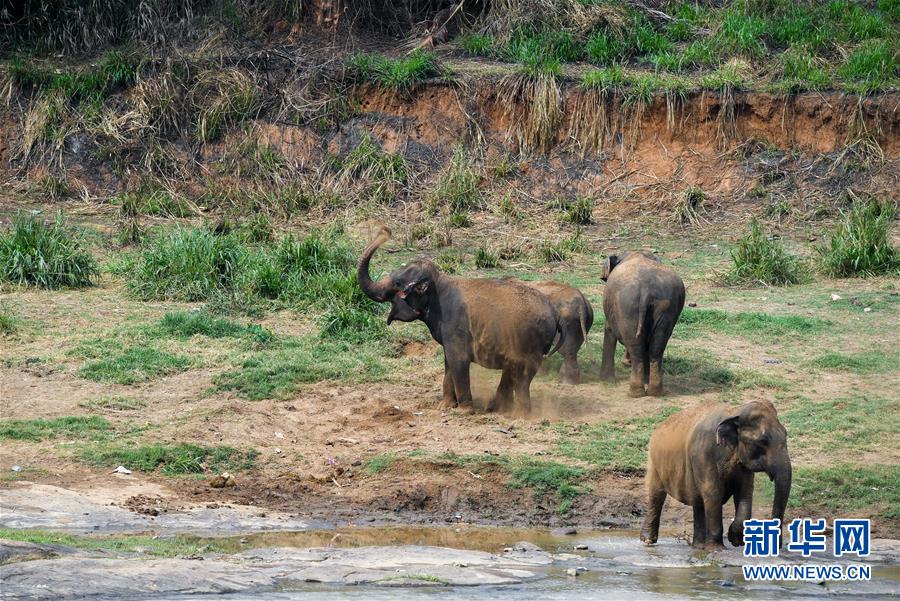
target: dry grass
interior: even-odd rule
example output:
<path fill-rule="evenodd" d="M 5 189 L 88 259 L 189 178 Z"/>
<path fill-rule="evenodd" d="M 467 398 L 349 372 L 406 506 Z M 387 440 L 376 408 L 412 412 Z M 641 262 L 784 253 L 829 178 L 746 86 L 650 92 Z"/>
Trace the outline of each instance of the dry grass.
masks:
<path fill-rule="evenodd" d="M 498 95 L 498 100 L 504 108 L 504 117 L 511 125 L 517 145 L 522 150 L 529 152 L 548 152 L 555 140 L 557 129 L 563 117 L 563 108 L 562 95 L 555 75 L 551 72 L 540 71 L 532 73 L 521 73 L 505 77 L 501 83 Z"/>

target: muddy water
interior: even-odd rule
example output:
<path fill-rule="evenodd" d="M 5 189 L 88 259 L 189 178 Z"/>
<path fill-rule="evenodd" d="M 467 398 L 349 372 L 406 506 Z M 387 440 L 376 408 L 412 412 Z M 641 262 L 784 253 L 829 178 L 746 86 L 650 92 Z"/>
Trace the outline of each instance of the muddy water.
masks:
<path fill-rule="evenodd" d="M 585 531 L 573 536 L 555 535 L 545 530 L 460 527 L 347 528 L 323 531 L 261 533 L 227 539 L 237 549 L 330 547 L 335 549 L 379 547 L 385 557 L 406 544 L 486 552 L 501 556 L 519 541 L 526 541 L 538 546 L 552 561 L 530 568 L 535 576 L 517 583 L 494 586 L 449 586 L 425 580 L 387 586 L 383 583 L 349 586 L 283 581 L 275 590 L 214 596 L 182 594 L 157 596 L 153 599 L 187 600 L 214 599 L 276 601 L 286 599 L 340 600 L 345 599 L 469 599 L 476 600 L 513 599 L 643 599 L 662 600 L 734 598 L 768 600 L 792 598 L 815 599 L 896 599 L 900 588 L 900 570 L 897 563 L 899 545 L 892 541 L 888 552 L 874 558 L 872 581 L 865 583 L 745 583 L 738 566 L 743 562 L 739 550 L 733 549 L 711 556 L 695 552 L 683 541 L 664 536 L 658 545 L 649 548 L 639 542 L 635 531 Z M 572 568 L 588 570 L 576 577 L 566 574 Z"/>

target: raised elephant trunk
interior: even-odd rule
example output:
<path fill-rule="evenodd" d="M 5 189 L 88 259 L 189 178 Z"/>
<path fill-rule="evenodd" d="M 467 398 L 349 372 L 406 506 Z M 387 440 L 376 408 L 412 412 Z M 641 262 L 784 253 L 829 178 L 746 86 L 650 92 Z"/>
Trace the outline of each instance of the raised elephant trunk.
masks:
<path fill-rule="evenodd" d="M 784 522 L 784 515 L 791 488 L 792 480 L 792 467 L 789 459 L 787 457 L 782 461 L 775 465 L 773 469 L 769 471 L 769 475 L 773 478 L 775 486 L 772 511 L 772 518 L 777 518 Z"/>
<path fill-rule="evenodd" d="M 376 250 L 391 237 L 391 231 L 387 227 L 382 226 L 376 237 L 365 250 L 359 260 L 357 272 L 358 281 L 363 292 L 370 298 L 378 302 L 386 302 L 394 290 L 394 286 L 388 274 L 377 282 L 373 282 L 369 274 L 369 267 L 370 261 Z"/>

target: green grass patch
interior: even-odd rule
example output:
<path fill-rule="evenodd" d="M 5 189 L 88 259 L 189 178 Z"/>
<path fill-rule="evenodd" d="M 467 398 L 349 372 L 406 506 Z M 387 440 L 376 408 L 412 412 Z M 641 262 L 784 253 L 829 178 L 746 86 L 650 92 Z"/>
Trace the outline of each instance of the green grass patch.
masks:
<path fill-rule="evenodd" d="M 60 70 L 40 65 L 22 58 L 15 58 L 7 65 L 7 74 L 16 85 L 38 89 L 46 93 L 59 92 L 72 101 L 94 103 L 101 102 L 116 90 L 134 83 L 143 58 L 137 53 L 118 50 L 113 50 L 106 53 L 97 63 L 85 68 L 73 70 Z"/>
<path fill-rule="evenodd" d="M 832 277 L 862 277 L 878 275 L 900 275 L 900 253 L 893 245 L 890 235 L 890 228 L 895 217 L 895 208 L 885 203 L 867 202 L 855 204 L 849 212 L 842 212 L 842 219 L 836 230 L 832 232 L 827 243 L 817 248 L 823 270 Z"/>
<path fill-rule="evenodd" d="M 729 334 L 736 334 L 748 337 L 761 339 L 778 338 L 788 335 L 813 335 L 821 333 L 830 326 L 830 322 L 819 318 L 794 315 L 773 315 L 761 312 L 748 312 L 728 313 L 722 310 L 685 308 L 680 317 L 676 329 L 676 336 L 692 338 L 703 332 L 711 331 Z"/>
<path fill-rule="evenodd" d="M 242 451 L 229 446 L 215 446 L 211 447 L 188 444 L 169 445 L 159 443 L 136 446 L 123 446 L 113 447 L 89 446 L 79 450 L 78 459 L 92 465 L 111 467 L 122 465 L 129 469 L 150 472 L 158 471 L 166 475 L 198 474 L 253 469 L 258 454 L 255 450 Z"/>
<path fill-rule="evenodd" d="M 815 449 L 828 455 L 838 450 L 841 458 L 846 459 L 846 452 L 861 452 L 883 448 L 884 442 L 895 438 L 900 430 L 900 401 L 876 397 L 861 396 L 856 398 L 841 398 L 813 403 L 806 399 L 795 402 L 790 409 L 781 412 L 779 417 L 789 431 L 792 443 L 805 449 Z"/>
<path fill-rule="evenodd" d="M 165 314 L 159 325 L 160 332 L 168 336 L 185 339 L 198 335 L 214 338 L 248 338 L 260 343 L 268 343 L 273 341 L 275 336 L 272 332 L 256 324 L 242 325 L 224 318 L 216 317 L 204 311 L 180 311 Z"/>
<path fill-rule="evenodd" d="M 805 277 L 803 269 L 799 261 L 787 251 L 780 241 L 763 233 L 758 221 L 754 218 L 751 222 L 749 234 L 738 241 L 737 246 L 731 251 L 732 267 L 725 277 L 726 282 L 737 284 L 785 285 L 800 283 Z"/>
<path fill-rule="evenodd" d="M 349 381 L 356 383 L 376 381 L 384 378 L 387 372 L 380 350 L 374 345 L 356 346 L 343 342 L 309 338 L 304 338 L 278 351 L 258 353 L 246 359 L 241 365 L 215 377 L 213 383 L 218 391 L 233 391 L 241 397 L 251 400 L 286 397 L 295 391 L 301 384 L 328 380 Z"/>
<path fill-rule="evenodd" d="M 554 241 L 546 240 L 537 248 L 538 256 L 546 263 L 569 261 L 575 254 L 587 251 L 587 246 L 582 238 L 580 230 L 569 236 Z"/>
<path fill-rule="evenodd" d="M 85 247 L 80 237 L 66 226 L 62 212 L 57 212 L 54 223 L 46 223 L 39 213 L 26 214 L 19 212 L 14 219 L 10 229 L 0 234 L 0 281 L 51 289 L 66 287 L 83 287 L 92 285 L 99 272 L 97 263 Z"/>
<path fill-rule="evenodd" d="M 764 374 L 745 368 L 731 368 L 723 360 L 704 349 L 686 349 L 678 348 L 667 354 L 663 363 L 665 373 L 679 378 L 677 385 L 691 391 L 719 390 L 725 400 L 731 399 L 735 394 L 743 390 L 755 388 L 786 389 L 789 385 L 783 378 Z"/>
<path fill-rule="evenodd" d="M 6 420 L 0 421 L 0 439 L 26 440 L 37 441 L 64 436 L 69 437 L 85 438 L 103 434 L 110 430 L 111 426 L 106 419 L 96 416 L 67 416 L 50 419 L 16 420 Z"/>
<path fill-rule="evenodd" d="M 146 346 L 133 346 L 126 348 L 122 348 L 110 355 L 86 363 L 77 372 L 79 376 L 93 381 L 129 385 L 144 382 L 164 376 L 185 371 L 191 366 L 191 360 L 186 357 Z"/>
<path fill-rule="evenodd" d="M 394 454 L 388 453 L 374 456 L 363 463 L 362 469 L 367 473 L 373 475 L 379 474 L 388 471 L 397 459 Z"/>
<path fill-rule="evenodd" d="M 861 512 L 894 520 L 900 519 L 900 465 L 870 465 L 864 466 L 844 464 L 826 467 L 794 467 L 789 507 L 802 508 L 813 513 L 825 511 L 829 514 L 857 514 Z M 773 484 L 766 478 L 759 478 L 761 492 L 770 497 L 773 492 Z"/>
<path fill-rule="evenodd" d="M 557 428 L 560 438 L 558 445 L 559 451 L 562 455 L 587 462 L 599 468 L 627 471 L 636 471 L 645 468 L 647 447 L 651 433 L 664 419 L 678 410 L 675 406 L 663 409 L 655 415 L 593 424 L 560 424 Z"/>
<path fill-rule="evenodd" d="M 116 553 L 141 554 L 152 557 L 162 557 L 193 556 L 204 553 L 226 553 L 235 550 L 216 539 L 207 539 L 186 535 L 163 536 L 137 535 L 126 535 L 107 537 L 87 536 L 37 530 L 0 528 L 0 539 L 47 545 L 60 546 L 89 551 L 102 551 Z"/>
<path fill-rule="evenodd" d="M 538 498 L 553 494 L 559 501 L 558 513 L 563 514 L 568 512 L 576 498 L 590 490 L 585 486 L 578 483 L 587 475 L 584 469 L 550 461 L 539 461 L 529 460 L 512 468 L 512 479 L 509 485 L 515 488 L 532 488 Z"/>
<path fill-rule="evenodd" d="M 163 188 L 149 185 L 145 185 L 133 191 L 124 193 L 110 199 L 111 203 L 118 207 L 121 215 L 128 217 L 143 215 L 160 216 L 174 218 L 181 218 L 193 215 L 195 211 L 185 199 Z"/>
<path fill-rule="evenodd" d="M 843 354 L 835 352 L 829 352 L 822 355 L 813 360 L 812 364 L 819 368 L 838 371 L 844 371 L 862 375 L 882 373 L 900 372 L 900 360 L 895 349 L 889 348 L 884 352 L 870 351 L 848 354 Z"/>
<path fill-rule="evenodd" d="M 856 48 L 838 69 L 838 74 L 845 79 L 856 84 L 850 88 L 863 93 L 883 88 L 896 81 L 898 76 L 897 53 L 896 42 L 892 43 L 887 40 L 868 40 Z"/>
<path fill-rule="evenodd" d="M 20 320 L 13 308 L 11 304 L 4 301 L 0 301 L 0 335 L 7 336 L 15 334 L 18 329 L 20 324 Z"/>
<path fill-rule="evenodd" d="M 401 91 L 410 89 L 426 79 L 440 75 L 441 71 L 438 67 L 434 53 L 416 50 L 401 58 L 393 59 L 377 54 L 358 54 L 349 58 L 346 64 L 349 71 L 362 80 L 376 83 L 386 88 Z"/>
<path fill-rule="evenodd" d="M 467 154 L 463 145 L 459 144 L 454 147 L 450 163 L 428 196 L 427 207 L 429 214 L 436 215 L 442 208 L 452 215 L 479 208 L 484 204 L 479 186 L 483 177 L 475 165 L 474 159 Z"/>

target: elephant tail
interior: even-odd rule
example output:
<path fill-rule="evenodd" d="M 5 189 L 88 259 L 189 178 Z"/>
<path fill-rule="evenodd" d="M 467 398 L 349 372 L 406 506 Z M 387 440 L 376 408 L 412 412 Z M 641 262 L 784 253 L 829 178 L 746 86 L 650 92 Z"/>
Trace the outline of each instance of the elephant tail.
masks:
<path fill-rule="evenodd" d="M 579 306 L 579 320 L 582 334 L 583 338 L 583 343 L 586 347 L 588 341 L 587 310 L 585 303 L 581 303 Z"/>
<path fill-rule="evenodd" d="M 640 339 L 645 323 L 647 315 L 647 310 L 649 302 L 649 298 L 646 294 L 642 294 L 639 302 L 638 325 L 637 324 L 636 338 Z"/>
<path fill-rule="evenodd" d="M 565 329 L 563 325 L 562 318 L 557 314 L 556 327 L 556 331 L 558 335 L 556 345 L 546 354 L 546 358 L 552 355 L 558 351 L 564 342 L 565 338 Z"/>

